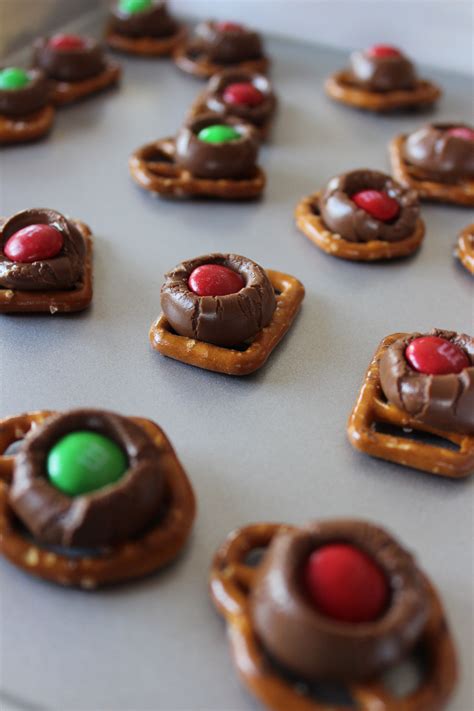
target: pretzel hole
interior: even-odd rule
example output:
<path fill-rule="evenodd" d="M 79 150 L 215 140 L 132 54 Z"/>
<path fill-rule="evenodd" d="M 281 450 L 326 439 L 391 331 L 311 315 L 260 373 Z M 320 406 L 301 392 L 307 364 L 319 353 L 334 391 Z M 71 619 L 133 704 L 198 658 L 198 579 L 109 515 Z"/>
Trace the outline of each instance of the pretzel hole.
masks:
<path fill-rule="evenodd" d="M 319 205 L 315 202 L 314 201 L 311 205 L 311 210 L 314 215 L 319 216 L 320 216 L 320 212 Z"/>
<path fill-rule="evenodd" d="M 415 649 L 409 657 L 385 672 L 381 676 L 381 681 L 390 694 L 396 698 L 401 699 L 406 697 L 416 692 L 421 686 L 427 674 L 428 666 L 428 661 L 426 651 L 421 647 Z"/>
<path fill-rule="evenodd" d="M 256 547 L 249 551 L 246 556 L 244 560 L 244 564 L 249 567 L 256 568 L 261 562 L 264 555 L 267 549 L 263 547 Z"/>
<path fill-rule="evenodd" d="M 153 148 L 146 156 L 147 163 L 162 163 L 173 164 L 174 162 L 172 157 L 164 151 L 157 148 Z"/>
<path fill-rule="evenodd" d="M 380 434 L 407 439 L 416 442 L 435 447 L 439 447 L 453 451 L 460 451 L 460 446 L 447 438 L 423 431 L 410 428 L 405 428 L 383 422 L 376 421 L 373 425 L 373 429 Z"/>
<path fill-rule="evenodd" d="M 16 456 L 20 450 L 23 443 L 23 438 L 20 438 L 9 443 L 5 450 L 3 451 L 2 456 L 7 456 L 9 457 Z"/>
<path fill-rule="evenodd" d="M 358 704 L 354 699 L 346 685 L 336 682 L 308 681 L 300 678 L 271 658 L 266 654 L 267 662 L 274 670 L 277 675 L 291 685 L 297 694 L 305 698 L 325 707 L 329 705 L 341 708 L 354 709 L 358 708 Z"/>

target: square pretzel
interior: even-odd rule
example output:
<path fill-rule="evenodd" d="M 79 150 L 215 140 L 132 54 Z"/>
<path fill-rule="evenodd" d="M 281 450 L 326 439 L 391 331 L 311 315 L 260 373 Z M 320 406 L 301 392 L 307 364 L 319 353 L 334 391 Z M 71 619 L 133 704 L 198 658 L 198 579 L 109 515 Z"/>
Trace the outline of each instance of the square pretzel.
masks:
<path fill-rule="evenodd" d="M 129 159 L 129 167 L 132 178 L 140 187 L 157 195 L 168 197 L 209 197 L 221 199 L 244 200 L 258 198 L 263 191 L 266 181 L 264 171 L 257 166 L 254 174 L 250 178 L 238 179 L 212 179 L 195 177 L 187 170 L 175 164 L 175 138 L 165 138 L 143 146 L 135 151 Z"/>
<path fill-rule="evenodd" d="M 404 186 L 416 190 L 421 199 L 432 201 L 470 206 L 474 206 L 474 179 L 466 179 L 454 183 L 444 183 L 426 179 L 421 175 L 420 171 L 406 162 L 403 156 L 403 149 L 407 136 L 402 134 L 393 139 L 390 144 L 389 150 L 393 176 Z"/>
<path fill-rule="evenodd" d="M 452 478 L 463 478 L 474 472 L 474 436 L 435 428 L 425 424 L 414 418 L 386 400 L 381 387 L 379 372 L 379 363 L 383 353 L 393 342 L 409 335 L 404 333 L 395 333 L 384 338 L 378 348 L 368 369 L 356 404 L 349 418 L 347 429 L 349 440 L 353 447 L 369 455 L 440 476 Z M 401 432 L 399 436 L 377 432 L 376 427 L 377 423 L 390 425 L 398 428 L 427 433 L 443 439 L 457 446 L 458 450 L 448 449 L 442 446 L 412 440 Z"/>
<path fill-rule="evenodd" d="M 31 291 L 0 288 L 0 313 L 49 313 L 53 314 L 75 312 L 86 309 L 92 301 L 93 288 L 92 263 L 93 245 L 91 231 L 86 224 L 75 220 L 73 222 L 80 232 L 84 239 L 86 247 L 84 277 L 83 281 L 70 290 Z"/>
<path fill-rule="evenodd" d="M 276 293 L 276 308 L 270 324 L 257 333 L 244 350 L 223 347 L 176 334 L 163 314 L 152 325 L 149 336 L 152 347 L 167 357 L 204 369 L 229 375 L 247 375 L 262 367 L 291 325 L 298 311 L 304 296 L 304 287 L 295 277 L 273 270 L 265 271 Z"/>

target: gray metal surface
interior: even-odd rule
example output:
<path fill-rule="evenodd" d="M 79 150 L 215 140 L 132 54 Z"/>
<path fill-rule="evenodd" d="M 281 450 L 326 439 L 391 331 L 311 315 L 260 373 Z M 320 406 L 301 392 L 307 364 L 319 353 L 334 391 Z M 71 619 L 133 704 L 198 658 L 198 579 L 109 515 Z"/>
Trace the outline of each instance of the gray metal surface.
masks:
<path fill-rule="evenodd" d="M 420 252 L 412 259 L 384 265 L 358 265 L 327 257 L 295 230 L 292 214 L 296 201 L 342 170 L 365 166 L 388 170 L 386 145 L 392 134 L 414 128 L 426 119 L 422 116 L 376 117 L 331 104 L 322 94 L 322 79 L 345 60 L 339 53 L 302 45 L 269 41 L 281 105 L 272 144 L 263 150 L 262 162 L 269 176 L 267 193 L 260 203 L 234 204 L 158 201 L 138 189 L 128 176 L 127 157 L 134 148 L 153 138 L 172 134 L 202 84 L 182 75 L 167 61 L 123 60 L 125 74 L 122 89 L 60 112 L 51 139 L 39 144 L 1 152 L 1 211 L 4 215 L 31 206 L 50 206 L 89 223 L 95 235 L 95 295 L 93 309 L 75 317 L 5 316 L 0 319 L 0 415 L 42 408 L 64 409 L 88 405 L 153 418 L 167 431 L 195 487 L 200 506 L 196 527 L 185 555 L 171 568 L 147 580 L 103 592 L 84 593 L 41 583 L 0 560 L 1 682 L 7 701 L 19 698 L 41 707 L 65 710 L 249 711 L 258 707 L 240 685 L 231 664 L 223 622 L 214 611 L 207 595 L 207 572 L 212 553 L 232 528 L 265 519 L 300 523 L 312 518 L 345 515 L 365 517 L 384 524 L 414 551 L 442 592 L 465 672 L 451 708 L 456 711 L 473 709 L 472 662 L 473 505 L 471 480 L 457 484 L 385 463 L 354 452 L 345 438 L 345 424 L 370 359 L 381 338 L 390 332 L 440 327 L 473 332 L 472 281 L 450 256 L 456 233 L 473 218 L 469 210 L 438 206 L 423 206 L 428 235 Z M 181 260 L 214 250 L 235 251 L 300 278 L 308 289 L 302 312 L 284 341 L 260 373 L 242 380 L 211 374 L 161 357 L 148 347 L 148 327 L 159 311 L 159 291 L 163 272 Z M 434 72 L 446 92 L 435 119 L 465 119 L 469 117 L 471 84 L 467 78 Z"/>

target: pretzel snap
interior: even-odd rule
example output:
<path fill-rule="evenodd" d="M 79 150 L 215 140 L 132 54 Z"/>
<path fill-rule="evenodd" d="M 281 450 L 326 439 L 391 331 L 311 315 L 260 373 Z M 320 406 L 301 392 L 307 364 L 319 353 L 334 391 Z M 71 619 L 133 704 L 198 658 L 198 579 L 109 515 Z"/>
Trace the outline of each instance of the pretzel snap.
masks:
<path fill-rule="evenodd" d="M 327 79 L 324 86 L 327 95 L 332 99 L 345 104 L 353 106 L 359 109 L 381 113 L 414 107 L 422 107 L 430 105 L 437 101 L 441 94 L 441 90 L 433 83 L 423 80 L 419 80 L 414 89 L 400 89 L 383 92 L 371 91 L 355 86 L 350 80 L 349 71 L 343 70 L 335 73 Z"/>
<path fill-rule="evenodd" d="M 474 224 L 471 224 L 464 229 L 459 235 L 455 254 L 467 270 L 472 274 L 474 274 Z"/>
<path fill-rule="evenodd" d="M 407 136 L 403 134 L 395 137 L 391 142 L 389 149 L 393 175 L 403 186 L 416 190 L 421 199 L 438 202 L 442 202 L 470 206 L 474 205 L 474 180 L 467 178 L 461 179 L 456 182 L 444 183 L 426 179 L 420 169 L 410 165 L 405 161 L 403 153 L 404 144 Z"/>
<path fill-rule="evenodd" d="M 237 200 L 242 199 L 251 199 L 260 196 L 265 186 L 266 180 L 262 168 L 256 167 L 254 177 L 241 179 L 210 179 L 194 177 L 189 171 L 176 165 L 175 160 L 175 138 L 166 138 L 143 146 L 133 153 L 129 161 L 129 168 L 133 179 L 141 187 L 155 194 L 172 197 L 208 197 Z"/>
<path fill-rule="evenodd" d="M 86 249 L 83 280 L 70 290 L 57 290 L 31 291 L 0 288 L 0 313 L 42 312 L 57 313 L 76 312 L 86 309 L 92 301 L 93 288 L 92 267 L 93 244 L 91 230 L 85 223 L 77 220 L 71 220 L 83 237 Z"/>
<path fill-rule="evenodd" d="M 321 219 L 317 205 L 322 193 L 316 192 L 302 199 L 298 204 L 295 211 L 296 225 L 300 231 L 322 250 L 333 256 L 354 261 L 373 261 L 391 259 L 407 256 L 415 252 L 423 241 L 425 230 L 423 221 L 418 219 L 413 234 L 402 240 L 391 242 L 380 240 L 374 240 L 367 242 L 352 242 L 328 230 Z"/>
<path fill-rule="evenodd" d="M 40 546 L 20 526 L 9 505 L 8 494 L 13 470 L 14 458 L 2 454 L 11 443 L 25 436 L 31 428 L 42 424 L 54 413 L 43 411 L 8 418 L 0 422 L 0 545 L 0 552 L 15 565 L 36 576 L 61 585 L 90 589 L 144 576 L 157 570 L 172 561 L 180 552 L 189 536 L 195 514 L 195 499 L 191 485 L 167 437 L 157 424 L 142 418 L 129 418 L 150 436 L 168 464 L 164 467 L 166 488 L 164 509 L 159 521 L 137 538 L 95 551 L 85 551 L 62 548 L 58 550 Z"/>
<path fill-rule="evenodd" d="M 397 333 L 388 336 L 381 342 L 368 369 L 356 404 L 349 418 L 347 429 L 349 440 L 354 447 L 372 456 L 390 461 L 441 476 L 452 478 L 463 478 L 474 472 L 474 436 L 436 428 L 421 422 L 387 401 L 381 388 L 379 370 L 379 362 L 384 351 L 396 341 L 409 334 Z M 429 433 L 448 441 L 459 447 L 456 451 L 437 445 L 412 440 L 403 436 L 402 430 L 399 436 L 381 433 L 376 430 L 376 423 L 385 423 L 400 428 Z"/>
<path fill-rule="evenodd" d="M 294 530 L 293 526 L 271 523 L 260 523 L 238 529 L 231 534 L 217 552 L 213 561 L 210 574 L 210 593 L 215 606 L 226 622 L 234 662 L 241 679 L 250 692 L 259 699 L 266 708 L 276 711 L 341 711 L 348 707 L 317 701 L 306 694 L 304 682 L 294 682 L 282 675 L 270 661 L 253 629 L 250 610 L 250 595 L 257 579 L 257 567 L 248 565 L 246 561 L 251 552 L 263 549 L 263 555 L 274 537 L 278 534 Z M 435 589 L 427 578 L 423 575 L 430 599 L 430 614 L 421 637 L 421 647 L 426 651 L 429 662 L 421 685 L 407 696 L 402 698 L 395 697 L 379 680 L 347 684 L 347 689 L 357 707 L 363 711 L 438 711 L 444 707 L 455 685 L 457 674 L 456 654 L 440 600 Z"/>
<path fill-rule="evenodd" d="M 149 335 L 150 341 L 153 348 L 166 356 L 200 368 L 229 375 L 247 375 L 262 367 L 291 325 L 298 311 L 304 296 L 304 287 L 295 277 L 272 270 L 265 270 L 275 291 L 276 307 L 270 324 L 262 329 L 249 343 L 244 344 L 242 349 L 223 347 L 176 334 L 163 314 L 152 324 Z"/>

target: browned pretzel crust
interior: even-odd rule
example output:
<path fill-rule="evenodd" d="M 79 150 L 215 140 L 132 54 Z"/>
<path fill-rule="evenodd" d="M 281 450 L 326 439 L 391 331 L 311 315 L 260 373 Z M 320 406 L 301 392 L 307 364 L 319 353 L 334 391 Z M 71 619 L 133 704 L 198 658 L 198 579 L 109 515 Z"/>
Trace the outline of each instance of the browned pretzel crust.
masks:
<path fill-rule="evenodd" d="M 378 348 L 368 369 L 356 404 L 349 418 L 347 429 L 349 440 L 354 447 L 372 456 L 390 461 L 441 476 L 452 478 L 463 478 L 474 472 L 474 436 L 436 429 L 420 422 L 387 401 L 381 388 L 379 374 L 379 361 L 384 351 L 395 341 L 408 335 L 403 333 L 395 333 L 384 338 Z M 453 443 L 459 447 L 458 451 L 450 450 L 443 447 L 411 440 L 402 436 L 397 436 L 376 432 L 375 427 L 377 422 L 385 423 L 401 428 L 430 433 Z"/>
<path fill-rule="evenodd" d="M 403 155 L 403 147 L 407 136 L 402 134 L 392 139 L 389 148 L 393 176 L 405 187 L 413 189 L 417 191 L 421 199 L 432 201 L 469 206 L 474 206 L 474 180 L 470 179 L 461 180 L 455 183 L 442 183 L 424 178 L 421 171 L 405 161 Z"/>
<path fill-rule="evenodd" d="M 152 347 L 166 356 L 200 368 L 229 375 L 247 375 L 262 367 L 274 349 L 289 329 L 298 311 L 304 296 L 304 287 L 296 278 L 277 271 L 265 270 L 276 292 L 276 309 L 269 325 L 259 332 L 245 350 L 227 348 L 179 335 L 174 332 L 163 314 L 152 324 L 149 334 Z"/>
<path fill-rule="evenodd" d="M 99 75 L 83 80 L 71 82 L 63 81 L 56 81 L 52 82 L 53 87 L 52 96 L 53 103 L 57 106 L 63 106 L 80 100 L 88 96 L 101 91 L 118 83 L 121 76 L 121 67 L 115 63 L 109 63 L 107 66 Z"/>
<path fill-rule="evenodd" d="M 419 81 L 414 89 L 408 90 L 397 90 L 386 92 L 375 92 L 360 88 L 350 82 L 350 73 L 346 70 L 342 70 L 330 76 L 326 81 L 324 86 L 327 95 L 334 100 L 361 109 L 381 113 L 416 107 L 424 107 L 434 103 L 441 95 L 441 90 L 433 83 L 423 80 Z"/>
<path fill-rule="evenodd" d="M 351 242 L 328 230 L 319 215 L 314 211 L 321 193 L 317 192 L 302 199 L 298 204 L 295 211 L 296 225 L 300 231 L 322 250 L 333 256 L 354 261 L 372 261 L 393 259 L 410 255 L 418 249 L 424 237 L 425 230 L 424 221 L 418 219 L 414 233 L 405 239 L 395 242 L 390 242 L 379 240 L 375 240 L 368 242 Z"/>
<path fill-rule="evenodd" d="M 110 48 L 118 52 L 147 57 L 159 57 L 170 56 L 173 52 L 175 48 L 185 40 L 187 33 L 186 27 L 180 26 L 177 32 L 170 36 L 158 38 L 146 37 L 135 38 L 126 36 L 110 31 L 106 33 L 105 41 Z"/>
<path fill-rule="evenodd" d="M 474 223 L 466 227 L 460 234 L 458 238 L 457 246 L 455 250 L 455 254 L 467 270 L 472 274 L 474 274 Z"/>
<path fill-rule="evenodd" d="M 248 566 L 245 561 L 252 550 L 267 548 L 274 536 L 285 531 L 292 530 L 292 526 L 270 523 L 260 523 L 236 530 L 227 539 L 215 555 L 210 572 L 210 593 L 217 610 L 225 618 L 234 661 L 239 675 L 246 686 L 267 708 L 276 711 L 342 711 L 348 707 L 318 702 L 305 696 L 299 689 L 284 678 L 271 666 L 253 630 L 249 605 L 249 596 L 256 578 L 256 567 Z M 454 646 L 440 600 L 434 587 L 425 575 L 431 599 L 431 613 L 422 636 L 421 645 L 427 650 L 430 663 L 422 683 L 415 691 L 403 698 L 396 698 L 380 681 L 352 684 L 348 684 L 348 689 L 359 711 L 439 711 L 444 708 L 455 686 L 457 678 L 457 661 Z"/>
<path fill-rule="evenodd" d="M 155 194 L 171 197 L 211 197 L 220 199 L 237 200 L 253 199 L 260 196 L 265 186 L 266 180 L 263 170 L 257 166 L 254 177 L 246 179 L 208 179 L 195 177 L 186 169 L 179 167 L 175 164 L 175 138 L 166 138 L 143 146 L 135 151 L 129 159 L 129 169 L 133 179 L 141 187 Z"/>
<path fill-rule="evenodd" d="M 237 70 L 243 70 L 260 73 L 266 73 L 269 68 L 269 59 L 265 57 L 259 59 L 247 60 L 230 65 L 226 64 L 221 64 L 211 61 L 205 53 L 200 53 L 195 55 L 186 43 L 182 43 L 178 45 L 173 53 L 173 59 L 177 67 L 184 72 L 201 79 L 207 79 L 227 68 L 233 68 Z"/>
<path fill-rule="evenodd" d="M 186 116 L 186 122 L 190 121 L 205 113 L 213 113 L 210 112 L 205 99 L 208 92 L 204 91 L 200 93 L 192 104 Z M 265 141 L 268 139 L 273 123 L 273 115 L 264 124 L 260 125 L 252 124 L 257 132 L 261 141 Z M 220 116 L 222 115 L 216 112 L 216 116 Z"/>
<path fill-rule="evenodd" d="M 33 313 L 48 312 L 52 314 L 59 313 L 76 312 L 86 309 L 92 301 L 93 289 L 92 263 L 93 245 L 90 228 L 83 222 L 76 220 L 71 220 L 81 233 L 85 241 L 86 247 L 84 278 L 83 282 L 78 284 L 74 289 L 68 290 L 32 291 L 24 291 L 0 288 L 0 313 L 16 313 L 29 312 Z"/>
<path fill-rule="evenodd" d="M 20 143 L 24 143 L 37 140 L 48 134 L 53 125 L 55 114 L 55 109 L 51 106 L 47 106 L 42 109 L 26 117 L 8 117 L 4 115 L 0 115 L 0 145 L 6 145 Z"/>
<path fill-rule="evenodd" d="M 11 480 L 13 467 L 13 457 L 4 457 L 3 453 L 9 444 L 23 437 L 32 426 L 41 424 L 54 413 L 44 411 L 8 418 L 0 422 L 0 512 L 0 553 L 17 566 L 31 574 L 61 585 L 90 589 L 144 576 L 157 570 L 172 561 L 180 552 L 189 536 L 195 515 L 195 497 L 190 483 L 167 437 L 158 425 L 149 420 L 141 418 L 129 418 L 136 424 L 143 428 L 153 439 L 156 446 L 167 455 L 168 463 L 166 470 L 167 501 L 166 509 L 154 528 L 149 529 L 139 538 L 102 550 L 95 556 L 84 555 L 80 556 L 55 552 L 39 546 L 24 534 L 8 504 L 8 484 Z"/>

